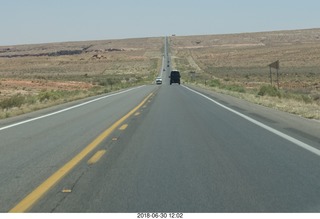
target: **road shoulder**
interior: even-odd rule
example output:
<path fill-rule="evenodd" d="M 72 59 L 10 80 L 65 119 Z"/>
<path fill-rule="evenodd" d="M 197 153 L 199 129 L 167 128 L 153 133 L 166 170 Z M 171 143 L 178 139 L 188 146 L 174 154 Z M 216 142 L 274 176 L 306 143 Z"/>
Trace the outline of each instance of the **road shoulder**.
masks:
<path fill-rule="evenodd" d="M 207 96 L 224 105 L 241 113 L 265 124 L 282 132 L 290 135 L 298 139 L 314 142 L 311 144 L 319 149 L 320 147 L 320 140 L 319 136 L 320 130 L 320 122 L 316 120 L 307 119 L 300 116 L 284 112 L 249 102 L 245 100 L 234 97 L 224 94 L 219 93 L 192 85 L 188 85 L 186 86 L 197 91 Z"/>

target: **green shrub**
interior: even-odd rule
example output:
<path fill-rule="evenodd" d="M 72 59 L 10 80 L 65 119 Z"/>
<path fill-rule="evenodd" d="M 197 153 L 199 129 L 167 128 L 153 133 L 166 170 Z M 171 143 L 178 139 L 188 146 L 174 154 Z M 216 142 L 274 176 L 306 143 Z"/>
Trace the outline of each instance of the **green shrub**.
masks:
<path fill-rule="evenodd" d="M 53 91 L 42 91 L 38 94 L 38 98 L 40 102 L 42 102 L 52 100 L 56 100 L 61 98 L 65 96 L 66 91 L 57 91 L 51 90 Z"/>
<path fill-rule="evenodd" d="M 218 79 L 213 79 L 215 80 L 211 80 L 209 83 L 209 86 L 214 87 L 220 87 L 221 85 L 220 80 Z"/>
<path fill-rule="evenodd" d="M 243 86 L 237 85 L 225 85 L 227 86 L 223 86 L 223 90 L 224 89 L 231 91 L 242 93 L 245 93 L 245 88 Z"/>
<path fill-rule="evenodd" d="M 301 96 L 303 101 L 307 104 L 309 104 L 313 102 L 313 100 L 310 96 L 302 94 Z"/>
<path fill-rule="evenodd" d="M 28 95 L 27 97 L 26 95 L 25 102 L 26 104 L 31 105 L 36 103 L 37 101 L 37 97 L 36 96 Z"/>
<path fill-rule="evenodd" d="M 9 98 L 5 99 L 0 102 L 0 107 L 3 109 L 7 109 L 15 107 L 21 107 L 21 105 L 25 103 L 25 97 L 20 94 L 17 94 Z"/>
<path fill-rule="evenodd" d="M 276 96 L 280 98 L 281 97 L 281 93 L 280 92 L 276 87 L 269 85 L 265 85 L 261 87 L 258 93 L 259 96 L 264 96 L 268 95 L 266 96 L 276 97 Z"/>
<path fill-rule="evenodd" d="M 239 85 L 233 84 L 226 85 L 222 84 L 221 83 L 219 79 L 213 79 L 208 82 L 208 85 L 212 87 L 216 87 L 222 89 L 236 92 L 245 93 L 245 89 L 244 87 Z"/>

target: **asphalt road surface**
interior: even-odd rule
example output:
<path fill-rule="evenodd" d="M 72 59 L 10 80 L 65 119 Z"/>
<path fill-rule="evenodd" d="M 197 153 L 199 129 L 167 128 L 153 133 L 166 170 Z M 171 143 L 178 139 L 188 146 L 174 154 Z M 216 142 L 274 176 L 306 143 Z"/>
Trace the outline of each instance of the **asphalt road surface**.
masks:
<path fill-rule="evenodd" d="M 38 212 L 320 212 L 320 123 L 255 105 L 223 95 L 175 84 L 169 86 L 168 77 L 171 66 L 166 65 L 170 59 L 165 52 L 162 76 L 164 81 L 162 85 L 148 85 L 119 92 L 57 107 L 8 120 L 0 121 L 0 212 Z"/>

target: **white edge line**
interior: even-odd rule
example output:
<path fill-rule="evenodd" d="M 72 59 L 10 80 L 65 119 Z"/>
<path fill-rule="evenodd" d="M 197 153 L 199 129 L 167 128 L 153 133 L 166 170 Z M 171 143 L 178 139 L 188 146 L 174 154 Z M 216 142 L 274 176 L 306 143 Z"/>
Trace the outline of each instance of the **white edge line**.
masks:
<path fill-rule="evenodd" d="M 283 133 L 264 124 L 247 116 L 232 109 L 220 103 L 201 93 L 182 85 L 182 86 L 191 91 L 207 99 L 225 109 L 259 126 L 293 143 L 299 146 L 304 149 L 309 151 L 319 156 L 320 156 L 320 150 L 317 149 L 311 146 L 292 137 Z"/>
<path fill-rule="evenodd" d="M 26 120 L 16 123 L 6 126 L 0 128 L 0 131 L 11 128 L 17 126 L 34 121 L 44 118 L 48 117 L 65 112 L 82 106 L 107 98 L 113 96 L 125 93 L 142 87 L 146 85 L 142 85 L 142 86 L 137 87 L 126 90 L 119 92 L 115 93 L 100 97 L 96 99 L 91 100 L 77 105 L 63 109 L 58 111 L 41 116 L 34 118 Z"/>

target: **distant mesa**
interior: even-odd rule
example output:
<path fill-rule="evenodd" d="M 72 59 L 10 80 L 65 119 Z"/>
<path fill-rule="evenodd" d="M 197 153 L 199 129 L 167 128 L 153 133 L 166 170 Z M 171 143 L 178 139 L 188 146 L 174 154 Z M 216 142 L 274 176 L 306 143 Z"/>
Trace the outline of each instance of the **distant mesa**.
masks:
<path fill-rule="evenodd" d="M 10 52 L 12 50 L 9 48 L 5 48 L 0 51 L 0 57 L 6 58 L 25 57 L 31 57 L 50 56 L 55 56 L 74 55 L 78 55 L 84 53 L 92 52 L 93 51 L 88 51 L 88 48 L 79 49 L 73 50 L 61 50 L 54 52 L 35 53 L 26 53 L 10 54 L 6 54 L 6 52 Z M 125 51 L 125 49 L 111 48 L 107 48 L 109 49 L 99 50 L 94 50 L 94 52 L 110 52 L 121 51 Z M 103 58 L 100 56 L 96 56 L 92 58 Z"/>
<path fill-rule="evenodd" d="M 80 54 L 84 51 L 82 50 L 59 50 L 61 51 L 45 53 L 27 54 L 16 54 L 4 55 L 0 55 L 0 57 L 10 58 L 19 57 L 32 57 L 49 56 L 56 56 L 69 55 L 73 55 Z"/>

